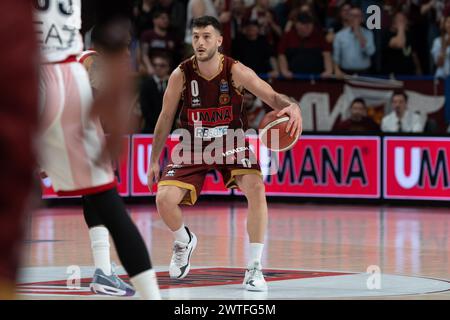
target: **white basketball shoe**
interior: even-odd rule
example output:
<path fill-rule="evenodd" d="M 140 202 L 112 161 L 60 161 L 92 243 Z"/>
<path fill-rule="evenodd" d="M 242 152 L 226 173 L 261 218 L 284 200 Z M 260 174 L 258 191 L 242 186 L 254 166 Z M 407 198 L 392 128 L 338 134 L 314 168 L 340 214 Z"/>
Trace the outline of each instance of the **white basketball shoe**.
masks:
<path fill-rule="evenodd" d="M 173 247 L 173 253 L 169 269 L 170 278 L 175 279 L 181 279 L 185 277 L 189 273 L 190 269 L 190 260 L 192 253 L 196 247 L 197 243 L 197 238 L 194 233 L 191 233 L 187 227 L 185 227 L 187 232 L 190 236 L 190 243 L 185 243 L 175 240 Z"/>
<path fill-rule="evenodd" d="M 265 280 L 262 272 L 262 268 L 260 262 L 255 262 L 246 270 L 243 284 L 244 288 L 249 291 L 255 291 L 264 292 L 268 290 L 267 284 Z"/>

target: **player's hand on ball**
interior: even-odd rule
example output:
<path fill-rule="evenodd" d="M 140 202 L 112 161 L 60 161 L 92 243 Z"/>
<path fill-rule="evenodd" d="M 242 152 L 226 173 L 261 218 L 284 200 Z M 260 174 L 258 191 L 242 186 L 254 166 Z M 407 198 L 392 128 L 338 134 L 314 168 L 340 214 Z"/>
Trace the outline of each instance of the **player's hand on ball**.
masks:
<path fill-rule="evenodd" d="M 151 193 L 152 193 L 152 189 L 155 179 L 155 183 L 158 183 L 160 178 L 160 166 L 158 162 L 154 163 L 151 163 L 147 174 L 148 182 L 147 182 L 150 192 Z"/>
<path fill-rule="evenodd" d="M 297 104 L 293 103 L 290 104 L 290 105 L 282 109 L 277 115 L 279 117 L 286 115 L 290 118 L 286 127 L 286 133 L 290 132 L 290 137 L 293 137 L 301 133 L 302 129 L 302 118 L 300 108 Z"/>

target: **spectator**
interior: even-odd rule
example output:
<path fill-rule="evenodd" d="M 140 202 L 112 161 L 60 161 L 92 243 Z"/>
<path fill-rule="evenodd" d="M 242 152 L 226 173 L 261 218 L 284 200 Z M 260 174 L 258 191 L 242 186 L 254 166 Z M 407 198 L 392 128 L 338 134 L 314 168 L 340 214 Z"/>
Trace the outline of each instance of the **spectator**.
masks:
<path fill-rule="evenodd" d="M 333 57 L 335 64 L 335 70 L 336 76 L 341 77 L 345 74 L 363 73 L 367 73 L 371 65 L 371 57 L 375 52 L 374 38 L 372 32 L 363 27 L 362 28 L 363 17 L 361 9 L 353 7 L 350 12 L 350 27 L 347 27 L 337 33 L 333 42 Z"/>
<path fill-rule="evenodd" d="M 429 58 L 429 53 L 432 47 L 433 40 L 439 36 L 439 29 L 440 23 L 443 17 L 443 13 L 445 8 L 445 4 L 446 0 L 420 0 L 421 6 L 420 10 L 422 15 L 426 20 L 427 34 L 426 43 L 422 46 L 427 50 L 426 52 L 430 67 L 430 72 L 432 69 L 432 64 Z"/>
<path fill-rule="evenodd" d="M 386 74 L 402 75 L 421 74 L 421 68 L 417 53 L 414 39 L 409 29 L 407 17 L 403 12 L 397 12 L 394 16 L 392 23 L 391 28 L 385 32 L 382 47 L 383 73 Z"/>
<path fill-rule="evenodd" d="M 314 19 L 314 24 L 319 27 L 323 25 L 318 17 L 317 10 L 315 9 L 319 9 L 319 16 L 323 13 L 322 9 L 323 3 L 321 4 L 318 2 L 311 0 L 286 0 L 279 3 L 273 8 L 280 25 L 285 33 L 291 30 L 297 18 L 300 13 L 307 13 L 311 15 Z"/>
<path fill-rule="evenodd" d="M 372 118 L 368 117 L 367 112 L 367 106 L 364 100 L 360 98 L 355 98 L 351 104 L 350 109 L 350 118 L 347 120 L 338 122 L 333 129 L 334 131 L 341 132 L 369 132 L 376 133 L 380 131 L 380 127 Z"/>
<path fill-rule="evenodd" d="M 256 0 L 254 5 L 249 8 L 246 13 L 244 20 L 247 21 L 256 21 L 259 25 L 260 34 L 267 37 L 268 42 L 273 45 L 275 44 L 282 34 L 282 30 L 275 19 L 275 14 L 270 9 L 270 4 L 269 0 Z"/>
<path fill-rule="evenodd" d="M 274 6 L 273 11 L 274 12 L 276 16 L 276 20 L 277 20 L 281 28 L 284 30 L 285 26 L 288 21 L 290 12 L 292 12 L 293 9 L 296 4 L 300 0 L 293 0 L 295 1 L 289 0 L 284 0 L 280 1 Z"/>
<path fill-rule="evenodd" d="M 140 37 L 143 32 L 149 30 L 153 28 L 153 13 L 155 5 L 156 0 L 136 0 L 133 10 L 134 22 L 136 29 L 137 36 Z"/>
<path fill-rule="evenodd" d="M 144 123 L 142 133 L 153 133 L 154 129 L 162 107 L 162 101 L 165 90 L 167 86 L 167 82 L 170 74 L 170 59 L 166 54 L 158 53 L 151 58 L 152 69 L 154 70 L 154 75 L 144 76 L 141 82 L 140 89 L 140 105 Z"/>
<path fill-rule="evenodd" d="M 181 0 L 158 0 L 156 7 L 157 10 L 161 10 L 167 12 L 169 16 L 170 24 L 170 30 L 174 32 L 180 39 L 184 39 L 185 28 L 186 24 L 186 9 L 184 3 L 181 2 Z"/>
<path fill-rule="evenodd" d="M 314 14 L 316 18 L 319 25 L 321 26 L 325 26 L 328 10 L 329 0 L 309 0 L 309 2 L 314 8 Z"/>
<path fill-rule="evenodd" d="M 404 132 L 408 133 L 417 132 L 423 132 L 424 125 L 422 119 L 418 114 L 408 110 L 407 106 L 408 96 L 403 92 L 398 91 L 394 93 L 391 100 L 393 111 L 384 117 L 382 120 L 381 128 L 383 132 Z"/>
<path fill-rule="evenodd" d="M 252 69 L 259 74 L 263 74 L 268 73 L 270 78 L 277 78 L 279 75 L 278 67 L 273 48 L 268 42 L 266 37 L 260 35 L 259 30 L 259 24 L 255 21 L 251 21 L 246 23 L 245 27 L 243 29 L 243 33 L 233 44 L 233 56 Z"/>
<path fill-rule="evenodd" d="M 350 15 L 351 6 L 349 3 L 345 2 L 339 7 L 338 15 L 336 19 L 329 25 L 327 34 L 326 38 L 328 43 L 333 43 L 334 39 L 336 33 L 345 28 L 350 27 L 350 20 L 351 22 Z"/>
<path fill-rule="evenodd" d="M 300 14 L 306 14 L 310 15 L 313 19 L 314 25 L 318 27 L 320 27 L 316 20 L 316 16 L 314 10 L 314 8 L 308 3 L 302 1 L 295 6 L 294 6 L 292 10 L 291 9 L 288 15 L 288 20 L 284 28 L 284 33 L 288 33 L 294 26 L 297 19 Z"/>
<path fill-rule="evenodd" d="M 246 8 L 244 0 L 233 0 L 232 3 L 232 34 L 232 38 L 233 40 L 238 38 L 239 34 L 241 34 L 243 27 L 244 23 L 244 19 L 246 12 Z"/>
<path fill-rule="evenodd" d="M 415 40 L 421 46 L 418 46 L 417 51 L 423 72 L 427 74 L 431 72 L 432 68 L 430 56 L 430 51 L 432 47 L 432 41 L 438 34 L 439 30 L 436 21 L 442 11 L 440 3 L 440 0 L 417 0 L 413 1 L 408 1 L 409 19 L 411 26 L 411 30 Z"/>
<path fill-rule="evenodd" d="M 278 48 L 278 58 L 281 74 L 286 78 L 292 78 L 294 73 L 307 73 L 322 74 L 322 76 L 328 76 L 332 74 L 331 46 L 326 41 L 323 33 L 314 26 L 313 17 L 306 13 L 299 14 L 294 28 L 287 33 L 285 33 L 280 41 Z"/>
<path fill-rule="evenodd" d="M 170 56 L 171 60 L 178 64 L 181 58 L 179 54 L 181 46 L 180 42 L 175 33 L 169 31 L 169 14 L 165 11 L 154 11 L 153 22 L 154 28 L 143 33 L 141 39 L 141 49 L 142 61 L 144 68 L 149 74 L 153 74 L 154 71 L 150 62 L 150 57 L 156 53 L 163 52 Z"/>
<path fill-rule="evenodd" d="M 450 42 L 450 15 L 444 19 L 444 24 L 441 36 L 435 39 L 432 47 L 431 54 L 434 62 L 437 68 L 435 74 L 436 77 L 443 78 L 447 77 L 450 73 L 450 46 L 449 48 Z"/>

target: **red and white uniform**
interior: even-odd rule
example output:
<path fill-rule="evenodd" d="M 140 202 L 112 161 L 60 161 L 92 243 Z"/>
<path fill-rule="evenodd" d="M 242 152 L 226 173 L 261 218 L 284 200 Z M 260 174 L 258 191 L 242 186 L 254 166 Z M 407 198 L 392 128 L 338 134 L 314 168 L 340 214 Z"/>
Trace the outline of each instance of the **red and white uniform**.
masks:
<path fill-rule="evenodd" d="M 82 52 L 82 43 L 79 31 L 81 27 L 81 13 L 80 0 L 64 1 L 49 0 L 36 2 L 41 4 L 36 6 L 37 31 L 41 36 L 41 54 L 43 58 L 40 77 L 40 139 L 39 149 L 41 166 L 50 178 L 54 189 L 60 195 L 85 195 L 107 190 L 115 186 L 115 179 L 110 161 L 98 164 L 97 160 L 101 152 L 105 137 L 99 119 L 92 119 L 90 116 L 93 100 L 88 74 L 82 64 L 77 61 L 76 56 Z"/>
<path fill-rule="evenodd" d="M 93 50 L 88 50 L 84 51 L 80 54 L 77 57 L 77 61 L 82 64 L 84 63 L 86 59 L 92 56 L 98 55 L 97 51 Z"/>
<path fill-rule="evenodd" d="M 81 35 L 79 31 L 81 28 L 81 0 L 35 0 L 35 16 L 34 21 L 41 49 L 41 55 L 44 62 L 59 62 L 64 60 L 71 56 L 79 54 L 83 49 L 83 43 Z"/>

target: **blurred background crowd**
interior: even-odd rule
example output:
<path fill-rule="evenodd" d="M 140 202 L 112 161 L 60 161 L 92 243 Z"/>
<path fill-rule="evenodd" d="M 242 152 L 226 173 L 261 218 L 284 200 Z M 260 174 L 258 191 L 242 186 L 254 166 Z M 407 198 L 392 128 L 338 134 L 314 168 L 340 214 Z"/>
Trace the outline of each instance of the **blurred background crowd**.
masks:
<path fill-rule="evenodd" d="M 321 78 L 344 78 L 351 75 L 384 76 L 391 79 L 408 76 L 433 76 L 443 79 L 450 75 L 450 0 L 355 0 L 351 1 L 335 0 L 328 1 L 324 0 L 136 0 L 133 6 L 132 39 L 130 49 L 133 66 L 140 77 L 140 105 L 139 112 L 143 119 L 141 129 L 143 133 L 152 133 L 158 117 L 164 91 L 171 71 L 183 60 L 192 55 L 190 35 L 190 24 L 192 19 L 204 15 L 216 16 L 222 24 L 224 31 L 223 52 L 242 62 L 266 79 L 291 79 L 303 75 L 315 75 Z M 263 114 L 263 105 L 248 94 L 245 99 L 250 119 L 257 123 Z M 377 5 L 380 9 L 381 28 L 370 30 L 366 27 L 367 7 Z M 84 29 L 85 48 L 91 48 L 90 34 L 93 29 Z M 355 102 L 361 104 L 364 108 L 364 100 Z M 340 124 L 334 129 L 342 129 Z M 384 126 L 379 122 L 378 127 Z"/>

